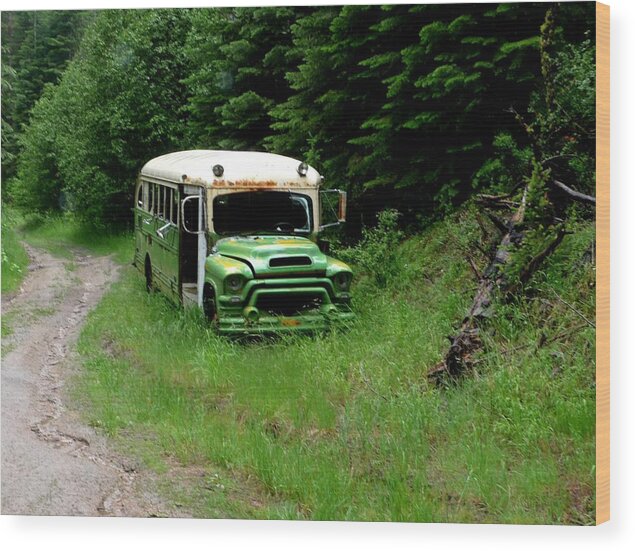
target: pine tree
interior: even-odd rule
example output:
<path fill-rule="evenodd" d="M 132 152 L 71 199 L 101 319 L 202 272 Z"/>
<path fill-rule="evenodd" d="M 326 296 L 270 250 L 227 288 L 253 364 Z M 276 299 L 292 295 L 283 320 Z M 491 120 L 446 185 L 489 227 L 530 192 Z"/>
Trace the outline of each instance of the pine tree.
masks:
<path fill-rule="evenodd" d="M 443 207 L 447 208 L 470 193 L 472 179 L 500 124 L 516 128 L 505 110 L 514 104 L 525 107 L 538 71 L 538 34 L 544 7 L 502 5 L 496 6 L 457 5 L 431 6 L 351 6 L 324 8 L 298 21 L 293 28 L 293 51 L 299 61 L 297 70 L 287 75 L 294 92 L 286 102 L 273 109 L 275 134 L 267 140 L 270 148 L 290 154 L 302 154 L 324 172 L 328 183 L 346 187 L 352 195 L 351 203 L 366 213 L 367 223 L 380 209 L 393 206 L 410 213 L 409 220 Z M 522 27 L 511 24 L 522 20 Z"/>
<path fill-rule="evenodd" d="M 6 159 L 2 167 L 3 180 L 7 181 L 16 173 L 14 160 L 20 154 L 19 137 L 29 120 L 31 110 L 47 84 L 56 83 L 77 50 L 85 26 L 94 16 L 93 12 L 75 11 L 33 11 L 31 12 L 2 12 L 2 63 L 9 66 L 15 73 L 11 86 L 3 95 L 3 116 L 6 128 L 12 132 L 11 136 L 4 141 L 3 149 Z"/>
<path fill-rule="evenodd" d="M 274 106 L 288 98 L 289 90 L 285 77 L 288 68 L 287 53 L 291 43 L 290 25 L 308 9 L 268 7 L 264 8 L 244 8 L 196 10 L 193 16 L 192 28 L 188 40 L 187 54 L 194 71 L 186 80 L 190 94 L 188 105 L 190 116 L 189 128 L 190 140 L 198 147 L 237 150 L 262 150 L 266 139 L 271 133 L 271 117 L 269 113 Z"/>
<path fill-rule="evenodd" d="M 400 50 L 400 61 L 393 66 L 399 71 L 385 78 L 387 102 L 363 124 L 370 132 L 356 143 L 364 148 L 368 161 L 359 165 L 356 177 L 366 182 L 366 187 L 387 186 L 402 196 L 402 204 L 415 215 L 447 207 L 469 194 L 472 177 L 496 130 L 513 124 L 505 110 L 513 104 L 525 106 L 537 74 L 539 22 L 545 11 L 539 7 L 501 4 L 493 9 L 486 5 L 410 6 L 408 16 L 415 28 L 421 25 L 413 42 Z M 366 63 L 372 66 L 377 60 L 371 57 Z M 509 25 L 520 20 L 523 25 Z"/>
<path fill-rule="evenodd" d="M 16 157 L 17 147 L 17 134 L 9 118 L 8 100 L 15 84 L 16 72 L 9 64 L 4 61 L 4 46 L 3 48 L 3 60 L 1 68 L 2 106 L 1 131 L 1 150 L 2 180 L 6 182 L 9 175 L 13 174 Z"/>
<path fill-rule="evenodd" d="M 475 186 L 508 189 L 525 173 L 533 156 L 523 125 L 518 124 L 514 112 L 530 121 L 547 141 L 539 147 L 561 156 L 560 163 L 590 186 L 593 137 L 589 129 L 594 118 L 592 95 L 585 92 L 583 101 L 567 87 L 568 81 L 579 80 L 589 92 L 592 82 L 584 77 L 592 67 L 593 46 L 585 32 L 593 26 L 592 4 L 570 3 L 559 7 L 563 14 L 554 28 L 551 58 L 557 70 L 552 85 L 559 109 L 544 109 L 535 93 L 542 84 L 540 30 L 548 6 L 544 4 L 455 4 L 455 5 L 323 6 L 318 8 L 266 8 L 100 11 L 86 31 L 74 60 L 65 67 L 75 45 L 70 37 L 85 20 L 61 17 L 64 12 L 3 16 L 3 62 L 17 71 L 11 92 L 2 98 L 8 138 L 19 134 L 32 111 L 29 129 L 21 135 L 24 151 L 18 155 L 19 176 L 15 196 L 38 208 L 52 208 L 64 199 L 88 219 L 103 222 L 129 201 L 132 183 L 143 161 L 178 148 L 262 149 L 307 160 L 325 175 L 327 185 L 348 189 L 351 229 L 373 223 L 375 214 L 385 208 L 398 208 L 401 223 L 422 222 L 452 208 L 473 193 Z M 563 134 L 557 131 L 559 120 L 582 121 L 581 128 Z M 3 153 L 20 153 L 16 140 L 3 143 Z"/>

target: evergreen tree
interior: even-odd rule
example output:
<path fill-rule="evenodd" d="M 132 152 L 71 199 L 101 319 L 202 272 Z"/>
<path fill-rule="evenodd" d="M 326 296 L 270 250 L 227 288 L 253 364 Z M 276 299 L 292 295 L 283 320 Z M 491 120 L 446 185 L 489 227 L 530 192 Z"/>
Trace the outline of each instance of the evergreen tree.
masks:
<path fill-rule="evenodd" d="M 284 77 L 288 69 L 287 53 L 291 43 L 290 26 L 307 9 L 284 7 L 238 8 L 195 11 L 188 40 L 187 54 L 194 71 L 186 80 L 190 94 L 189 103 L 191 140 L 197 147 L 237 150 L 263 149 L 265 138 L 271 134 L 270 110 L 289 96 L 289 89 Z"/>
<path fill-rule="evenodd" d="M 185 76 L 184 40 L 189 26 L 189 12 L 185 10 L 146 10 L 142 11 L 103 11 L 87 31 L 80 50 L 58 85 L 50 88 L 34 109 L 32 122 L 24 140 L 25 150 L 20 162 L 17 195 L 23 202 L 42 208 L 50 208 L 62 191 L 68 207 L 95 224 L 109 224 L 128 221 L 134 178 L 144 162 L 162 153 L 181 148 L 184 126 L 182 108 L 185 103 L 185 89 L 181 82 Z M 54 185 L 45 204 L 36 199 L 42 190 L 50 188 Z"/>
<path fill-rule="evenodd" d="M 6 183 L 8 175 L 12 173 L 14 169 L 17 147 L 17 135 L 9 119 L 8 99 L 15 84 L 16 72 L 8 63 L 5 63 L 3 58 L 1 69 L 1 86 L 2 90 L 1 97 L 2 104 L 1 133 L 1 150 L 2 178 Z"/>
<path fill-rule="evenodd" d="M 15 165 L 13 161 L 19 154 L 19 135 L 29 120 L 30 112 L 37 99 L 41 96 L 46 84 L 57 82 L 69 62 L 77 50 L 84 27 L 93 16 L 92 12 L 74 11 L 34 11 L 30 12 L 2 12 L 2 66 L 8 65 L 15 74 L 10 89 L 3 91 L 3 116 L 6 128 L 10 128 L 11 136 L 4 140 L 3 147 L 5 158 L 2 169 L 3 180 L 9 180 L 15 173 Z"/>
<path fill-rule="evenodd" d="M 63 200 L 89 220 L 106 223 L 113 212 L 126 212 L 136 173 L 146 160 L 167 151 L 190 148 L 262 149 L 307 160 L 324 174 L 328 185 L 350 191 L 351 230 L 374 221 L 374 214 L 390 206 L 401 211 L 401 223 L 420 222 L 454 207 L 478 188 L 497 186 L 509 190 L 526 171 L 534 156 L 531 147 L 539 147 L 588 188 L 593 180 L 594 109 L 591 92 L 593 4 L 564 3 L 553 29 L 549 54 L 553 78 L 545 81 L 541 72 L 541 25 L 550 4 L 487 4 L 290 7 L 177 10 L 100 11 L 84 34 L 79 52 L 64 70 L 73 49 L 73 33 L 84 19 L 63 18 L 64 11 L 36 17 L 24 13 L 2 18 L 8 93 L 3 94 L 3 125 L 8 130 L 3 145 L 3 175 L 23 143 L 15 194 L 23 204 L 42 209 L 53 208 Z M 532 124 L 544 143 L 532 143 L 514 113 Z M 43 96 L 33 109 L 30 125 L 18 143 L 14 138 L 30 114 L 33 98 Z M 583 100 L 568 85 L 577 81 L 585 92 Z M 551 93 L 537 95 L 544 80 L 551 88 Z M 17 73 L 12 83 L 9 68 Z"/>

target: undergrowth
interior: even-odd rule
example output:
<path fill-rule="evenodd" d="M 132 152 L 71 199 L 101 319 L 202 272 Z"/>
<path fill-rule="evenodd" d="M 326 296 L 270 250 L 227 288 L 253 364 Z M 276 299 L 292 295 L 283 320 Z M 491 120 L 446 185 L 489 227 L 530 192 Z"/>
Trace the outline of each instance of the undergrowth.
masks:
<path fill-rule="evenodd" d="M 71 259 L 74 255 L 68 246 L 102 255 L 112 254 L 117 261 L 123 264 L 129 264 L 132 260 L 134 239 L 132 232 L 116 232 L 96 229 L 83 223 L 70 213 L 52 215 L 26 214 L 18 230 L 23 234 L 26 241 L 34 246 L 45 249 L 57 256 Z"/>
<path fill-rule="evenodd" d="M 20 220 L 18 214 L 9 207 L 2 203 L 1 242 L 1 277 L 2 281 L 1 288 L 2 293 L 6 293 L 16 291 L 19 287 L 25 275 L 28 264 L 28 257 L 26 252 L 19 240 L 16 230 Z"/>
<path fill-rule="evenodd" d="M 86 369 L 77 386 L 77 395 L 86 401 L 90 422 L 125 444 L 150 467 L 164 473 L 175 465 L 203 472 L 207 481 L 191 497 L 199 516 L 438 522 L 554 523 L 592 524 L 594 519 L 595 367 L 593 225 L 580 223 L 528 284 L 522 299 L 499 304 L 484 333 L 484 349 L 476 360 L 476 370 L 455 387 L 439 390 L 429 385 L 425 373 L 442 358 L 448 341 L 469 304 L 477 282 L 465 258 L 483 238 L 471 212 L 464 210 L 403 243 L 394 257 L 390 277 L 380 281 L 371 264 L 356 266 L 354 306 L 359 318 L 349 329 L 321 335 L 241 342 L 217 337 L 196 312 L 179 310 L 159 294 L 146 294 L 142 276 L 129 267 L 89 318 L 78 344 Z M 395 237 L 376 235 L 368 238 L 379 244 Z"/>

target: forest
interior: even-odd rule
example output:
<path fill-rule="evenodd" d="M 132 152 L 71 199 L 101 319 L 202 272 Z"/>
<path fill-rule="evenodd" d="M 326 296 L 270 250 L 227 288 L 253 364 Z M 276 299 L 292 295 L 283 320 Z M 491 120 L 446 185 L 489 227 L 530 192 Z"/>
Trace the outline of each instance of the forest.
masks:
<path fill-rule="evenodd" d="M 356 270 L 352 296 L 360 320 L 346 333 L 244 345 L 215 338 L 203 321 L 145 292 L 140 278 L 128 268 L 90 318 L 78 344 L 87 370 L 76 391 L 87 401 L 90 421 L 128 448 L 141 444 L 128 431 L 133 425 L 154 436 L 142 445 L 143 459 L 160 473 L 170 471 L 170 461 L 212 469 L 225 481 L 223 491 L 209 494 L 189 483 L 170 488 L 200 516 L 358 520 L 563 523 L 590 524 L 594 519 L 595 279 L 595 4 L 591 2 L 520 3 L 17 12 L 2 12 L 2 278 L 17 287 L 28 263 L 19 240 L 63 254 L 68 243 L 114 254 L 121 264 L 131 261 L 132 192 L 139 169 L 152 157 L 182 149 L 264 150 L 304 160 L 324 175 L 326 186 L 348 191 L 348 224 L 330 236 L 333 252 Z M 146 344 L 176 334 L 187 336 L 187 344 Z"/>
<path fill-rule="evenodd" d="M 530 170 L 536 147 L 563 179 L 582 193 L 593 192 L 593 145 L 594 90 L 593 5 L 584 2 L 559 5 L 549 37 L 540 28 L 545 22 L 545 4 L 413 5 L 154 10 L 83 12 L 4 12 L 3 17 L 3 178 L 6 196 L 22 207 L 42 211 L 67 209 L 97 226 L 129 225 L 132 186 L 139 169 L 149 159 L 169 151 L 198 148 L 270 151 L 306 160 L 320 170 L 329 186 L 348 190 L 351 209 L 349 231 L 358 235 L 362 224 L 373 225 L 378 211 L 391 207 L 400 210 L 402 224 L 419 228 L 448 212 L 480 190 L 508 191 Z"/>

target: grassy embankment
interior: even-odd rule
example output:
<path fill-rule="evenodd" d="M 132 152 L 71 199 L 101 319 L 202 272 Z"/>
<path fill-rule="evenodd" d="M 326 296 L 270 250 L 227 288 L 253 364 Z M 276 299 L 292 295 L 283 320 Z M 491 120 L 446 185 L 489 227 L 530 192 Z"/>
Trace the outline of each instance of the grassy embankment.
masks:
<path fill-rule="evenodd" d="M 53 255 L 71 260 L 74 256 L 73 249 L 90 251 L 94 254 L 103 255 L 112 254 L 116 261 L 123 264 L 129 264 L 131 260 L 133 241 L 132 233 L 114 233 L 103 230 L 98 230 L 82 224 L 70 215 L 45 217 L 28 215 L 22 223 L 18 226 L 18 230 L 26 242 L 34 246 L 48 250 Z"/>
<path fill-rule="evenodd" d="M 131 268 L 123 271 L 123 276 L 89 318 L 78 344 L 87 369 L 76 387 L 91 423 L 100 426 L 146 465 L 175 479 L 187 477 L 187 483 L 166 482 L 166 491 L 200 515 L 233 517 L 457 522 L 592 523 L 594 514 L 595 340 L 594 268 L 585 254 L 594 238 L 593 225 L 581 225 L 563 244 L 531 282 L 530 298 L 499 306 L 488 330 L 475 374 L 456 387 L 440 391 L 428 385 L 425 372 L 441 359 L 447 340 L 470 301 L 476 283 L 463 254 L 480 237 L 472 216 L 464 211 L 403 244 L 397 259 L 400 275 L 381 291 L 365 276 L 358 277 L 354 291 L 359 319 L 349 331 L 270 342 L 239 343 L 215 336 L 195 313 L 179 311 L 159 294 L 147 295 L 141 276 Z M 55 231 L 42 228 L 31 239 L 60 238 Z M 125 239 L 117 241 L 118 259 L 129 261 Z"/>
<path fill-rule="evenodd" d="M 10 293 L 16 291 L 19 287 L 25 275 L 29 260 L 26 252 L 19 239 L 16 228 L 21 221 L 21 217 L 14 211 L 6 206 L 2 202 L 2 208 L 1 239 L 2 243 L 1 250 L 1 293 Z"/>

